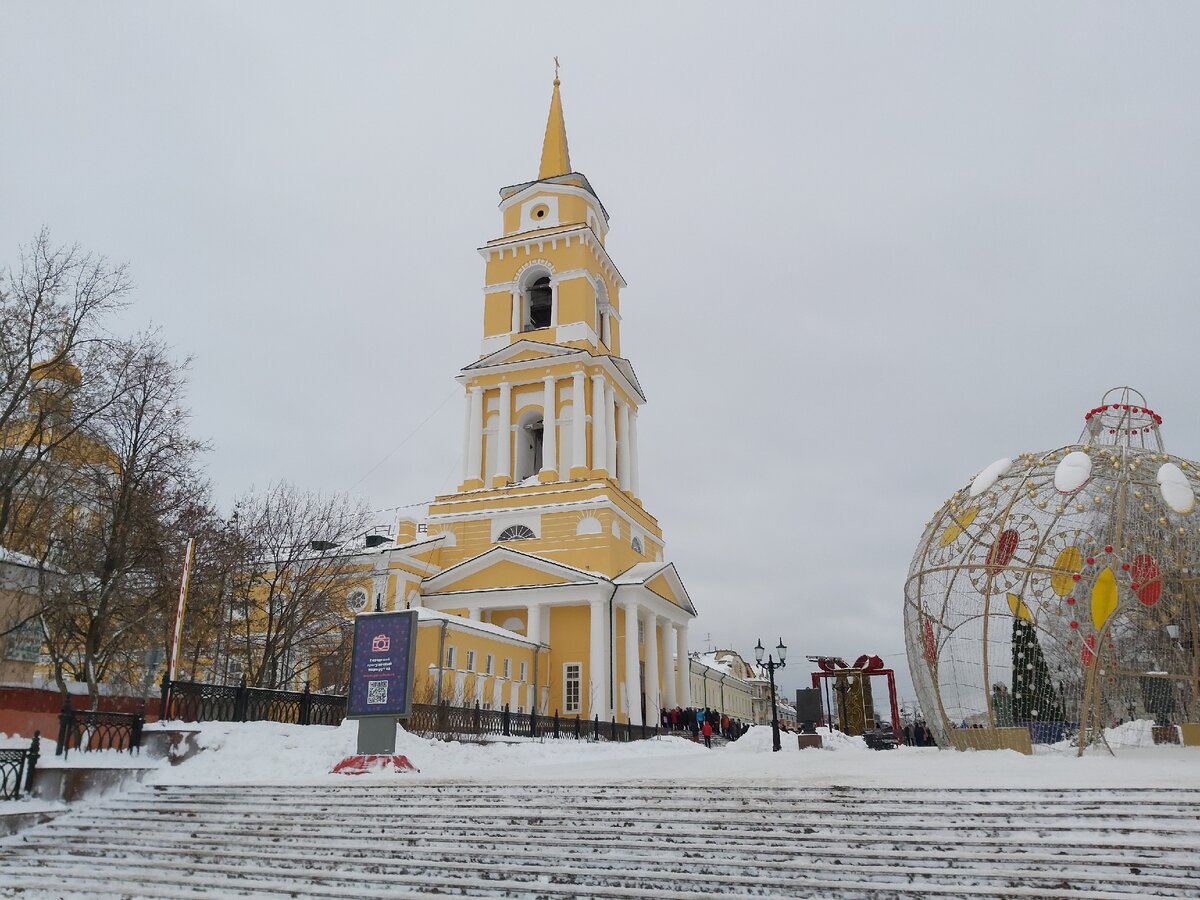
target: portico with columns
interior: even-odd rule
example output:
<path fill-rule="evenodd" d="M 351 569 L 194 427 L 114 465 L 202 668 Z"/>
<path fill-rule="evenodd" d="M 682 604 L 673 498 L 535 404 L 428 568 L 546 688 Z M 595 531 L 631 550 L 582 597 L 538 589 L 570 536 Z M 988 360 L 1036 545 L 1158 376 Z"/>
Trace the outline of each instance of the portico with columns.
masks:
<path fill-rule="evenodd" d="M 623 278 L 606 249 L 609 215 L 588 179 L 571 168 L 559 83 L 555 80 L 537 179 L 500 190 L 501 235 L 478 249 L 484 263 L 483 328 L 480 357 L 459 370 L 464 412 L 459 489 L 432 502 L 426 522 L 428 539 L 440 541 L 420 589 L 420 605 L 530 640 L 543 648 L 529 690 L 546 713 L 656 723 L 659 707 L 688 704 L 689 677 L 687 631 L 696 610 L 668 556 L 661 528 L 642 502 L 637 420 L 647 398 L 630 361 L 621 355 Z"/>

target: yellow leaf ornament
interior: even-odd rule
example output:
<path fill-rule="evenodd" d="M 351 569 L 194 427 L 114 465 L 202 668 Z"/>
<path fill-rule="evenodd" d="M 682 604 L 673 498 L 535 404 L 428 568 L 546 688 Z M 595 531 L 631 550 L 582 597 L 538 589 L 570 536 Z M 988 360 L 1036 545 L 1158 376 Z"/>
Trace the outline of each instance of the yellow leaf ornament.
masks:
<path fill-rule="evenodd" d="M 1066 596 L 1072 593 L 1075 588 L 1074 574 L 1080 571 L 1083 565 L 1083 554 L 1077 547 L 1069 546 L 1062 550 L 1056 558 L 1053 566 L 1057 573 L 1051 576 L 1051 588 L 1058 596 Z"/>
<path fill-rule="evenodd" d="M 1093 623 L 1097 631 L 1101 630 L 1118 605 L 1118 587 L 1116 578 L 1111 568 L 1106 567 L 1098 576 L 1093 587 L 1091 595 L 1091 606 Z"/>
<path fill-rule="evenodd" d="M 1031 611 L 1023 601 L 1017 596 L 1013 594 L 1008 594 L 1007 597 L 1008 604 L 1014 616 L 1026 622 L 1033 623 L 1034 621 Z"/>

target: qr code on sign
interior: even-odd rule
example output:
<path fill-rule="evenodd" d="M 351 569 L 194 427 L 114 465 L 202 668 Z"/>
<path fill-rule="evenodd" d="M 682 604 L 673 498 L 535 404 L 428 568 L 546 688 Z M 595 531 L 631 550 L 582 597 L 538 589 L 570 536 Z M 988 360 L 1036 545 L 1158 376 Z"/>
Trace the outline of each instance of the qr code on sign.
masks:
<path fill-rule="evenodd" d="M 387 694 L 388 682 L 383 679 L 378 681 L 368 681 L 367 686 L 367 697 L 366 701 L 368 705 L 373 705 L 386 704 L 387 700 Z"/>

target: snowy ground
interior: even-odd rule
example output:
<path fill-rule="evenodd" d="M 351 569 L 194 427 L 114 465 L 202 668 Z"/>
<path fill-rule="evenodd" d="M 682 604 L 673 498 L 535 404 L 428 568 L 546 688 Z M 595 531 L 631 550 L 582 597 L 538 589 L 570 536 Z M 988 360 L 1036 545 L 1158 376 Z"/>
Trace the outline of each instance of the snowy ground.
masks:
<path fill-rule="evenodd" d="M 1128 746 L 1142 742 L 1137 729 L 1127 725 L 1124 732 L 1109 735 L 1117 756 L 1096 749 L 1077 759 L 1072 748 L 1045 748 L 1032 758 L 1010 751 L 953 752 L 927 748 L 906 748 L 877 752 L 867 750 L 861 740 L 823 733 L 827 749 L 798 751 L 794 736 L 784 734 L 784 751 L 770 753 L 770 728 L 754 727 L 738 742 L 712 751 L 685 738 L 671 737 L 617 744 L 581 741 L 512 739 L 484 744 L 434 741 L 398 731 L 396 753 L 405 755 L 421 770 L 419 775 L 356 776 L 353 780 L 393 779 L 621 783 L 631 780 L 711 781 L 715 779 L 800 786 L 979 787 L 1200 787 L 1200 748 Z M 203 752 L 175 767 L 164 765 L 146 778 L 147 784 L 170 784 L 346 782 L 350 776 L 329 774 L 333 764 L 355 751 L 357 724 L 348 722 L 339 727 L 294 726 L 271 723 L 205 723 L 198 738 Z M 86 754 L 96 763 L 97 757 L 122 754 Z"/>

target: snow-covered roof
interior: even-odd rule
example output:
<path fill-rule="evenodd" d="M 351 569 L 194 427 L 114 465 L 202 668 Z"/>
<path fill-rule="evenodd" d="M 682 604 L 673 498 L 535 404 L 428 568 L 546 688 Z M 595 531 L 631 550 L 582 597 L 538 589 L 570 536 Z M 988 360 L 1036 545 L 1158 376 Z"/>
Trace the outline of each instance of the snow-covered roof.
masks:
<path fill-rule="evenodd" d="M 509 640 L 537 647 L 537 642 L 531 640 L 525 636 L 508 630 L 494 624 L 465 618 L 455 615 L 423 607 L 418 607 L 418 620 L 423 621 L 446 621 L 458 627 L 478 631 Z"/>

